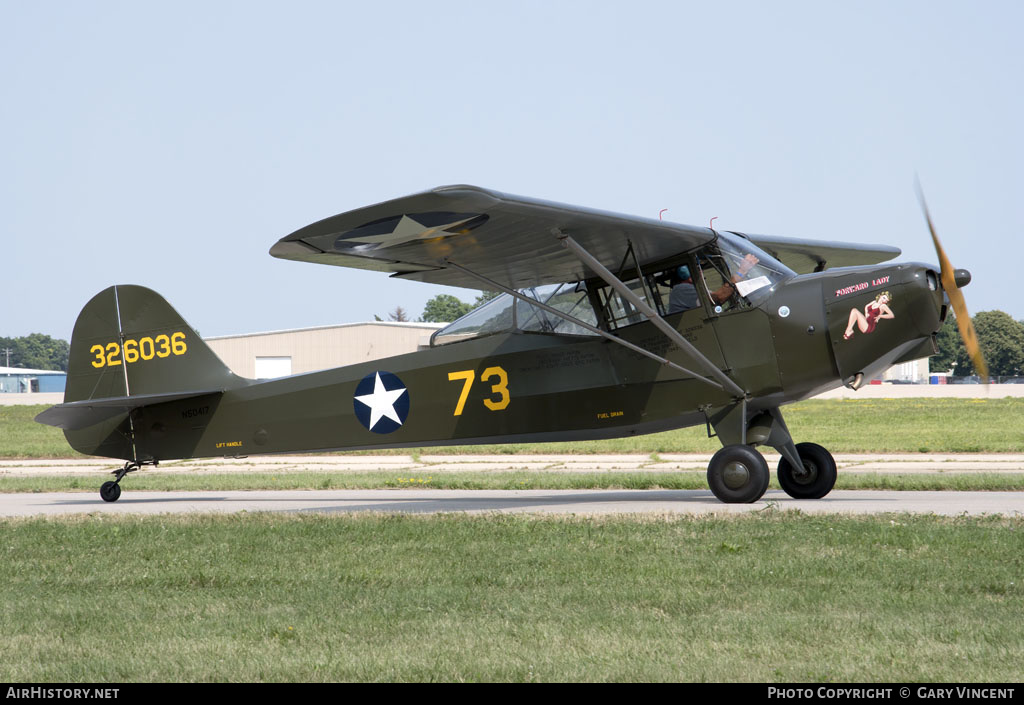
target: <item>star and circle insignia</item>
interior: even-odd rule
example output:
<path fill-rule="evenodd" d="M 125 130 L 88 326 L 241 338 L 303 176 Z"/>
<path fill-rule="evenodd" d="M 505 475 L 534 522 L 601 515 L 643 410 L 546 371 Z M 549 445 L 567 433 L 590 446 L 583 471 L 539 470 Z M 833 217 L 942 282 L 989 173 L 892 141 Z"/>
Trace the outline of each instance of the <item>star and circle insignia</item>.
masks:
<path fill-rule="evenodd" d="M 354 394 L 353 403 L 356 416 L 362 425 L 374 433 L 386 434 L 395 431 L 405 423 L 410 411 L 410 400 L 407 388 L 397 375 L 384 371 L 377 371 L 364 377 L 357 386 Z"/>

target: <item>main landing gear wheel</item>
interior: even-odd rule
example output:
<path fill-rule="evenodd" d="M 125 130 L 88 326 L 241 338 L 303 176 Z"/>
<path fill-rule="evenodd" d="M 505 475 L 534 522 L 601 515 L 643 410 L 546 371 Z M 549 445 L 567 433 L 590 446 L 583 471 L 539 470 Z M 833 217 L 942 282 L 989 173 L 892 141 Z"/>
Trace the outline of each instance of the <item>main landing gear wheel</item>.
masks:
<path fill-rule="evenodd" d="M 770 478 L 770 472 L 763 456 L 751 446 L 743 445 L 730 445 L 722 448 L 714 455 L 709 464 L 707 474 L 708 483 L 711 490 L 718 499 L 726 503 L 752 503 L 761 498 L 767 489 Z"/>
<path fill-rule="evenodd" d="M 833 488 L 837 478 L 837 468 L 834 458 L 825 448 L 813 443 L 802 443 L 795 446 L 803 465 L 802 469 L 795 469 L 784 456 L 780 461 L 777 473 L 779 482 L 783 490 L 792 497 L 798 499 L 818 499 L 827 495 Z"/>

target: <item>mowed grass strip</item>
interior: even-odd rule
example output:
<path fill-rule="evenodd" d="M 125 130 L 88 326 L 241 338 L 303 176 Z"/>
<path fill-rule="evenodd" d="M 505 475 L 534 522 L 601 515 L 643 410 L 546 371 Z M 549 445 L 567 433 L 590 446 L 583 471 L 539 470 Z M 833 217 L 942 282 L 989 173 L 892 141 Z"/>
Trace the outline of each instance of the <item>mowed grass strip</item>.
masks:
<path fill-rule="evenodd" d="M 436 516 L 167 516 L 145 519 L 99 515 L 63 520 L 11 520 L 0 522 L 4 560 L 0 562 L 0 673 L 11 682 L 240 681 L 628 681 L 676 681 L 1005 682 L 1019 680 L 1024 644 L 1024 520 L 1003 518 L 949 519 L 930 517 L 839 518 L 773 513 L 739 518 L 624 519 Z"/>
<path fill-rule="evenodd" d="M 834 453 L 885 452 L 1024 452 L 1024 425 L 1018 422 L 1024 415 L 1024 398 L 996 399 L 919 399 L 811 400 L 783 407 L 787 423 L 796 441 L 811 441 L 824 446 Z M 420 450 L 434 454 L 484 453 L 489 454 L 544 453 L 594 454 L 695 452 L 712 454 L 719 446 L 718 440 L 707 438 L 705 427 L 700 427 L 626 438 L 584 442 L 435 447 Z M 32 419 L 47 406 L 10 406 L 0 408 L 0 457 L 82 457 L 69 448 L 60 430 L 35 423 Z M 393 451 L 367 451 L 375 454 L 392 453 L 409 454 L 409 449 Z"/>
<path fill-rule="evenodd" d="M 338 473 L 251 473 L 199 474 L 184 472 L 146 475 L 145 471 L 130 475 L 122 484 L 124 491 L 334 490 L 388 489 L 489 490 L 627 489 L 707 490 L 706 471 L 686 471 L 670 472 L 609 472 L 605 473 L 528 471 L 490 472 L 398 473 L 392 472 Z M 1024 491 L 1024 473 L 845 473 L 840 469 L 836 489 L 987 491 Z M 0 476 L 0 492 L 63 492 L 72 491 L 95 492 L 109 476 L 98 474 L 58 476 Z M 770 489 L 780 489 L 773 468 Z"/>

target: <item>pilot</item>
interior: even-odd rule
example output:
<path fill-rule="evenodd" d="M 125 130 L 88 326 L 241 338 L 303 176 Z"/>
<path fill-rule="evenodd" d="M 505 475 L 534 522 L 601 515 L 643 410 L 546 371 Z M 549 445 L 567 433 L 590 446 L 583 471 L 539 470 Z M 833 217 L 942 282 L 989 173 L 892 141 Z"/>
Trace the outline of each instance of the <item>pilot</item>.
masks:
<path fill-rule="evenodd" d="M 699 307 L 699 299 L 688 266 L 684 265 L 678 267 L 671 273 L 670 284 L 671 288 L 668 313 L 672 314 Z"/>
<path fill-rule="evenodd" d="M 699 307 L 699 301 L 696 288 L 687 265 L 682 265 L 672 272 L 670 278 L 670 284 L 672 288 L 669 299 L 668 315 L 689 310 Z M 755 255 L 748 253 L 738 267 L 731 280 L 726 282 L 720 287 L 711 293 L 711 299 L 717 305 L 721 304 L 727 300 L 736 289 L 735 284 L 745 278 L 750 271 L 759 261 Z"/>

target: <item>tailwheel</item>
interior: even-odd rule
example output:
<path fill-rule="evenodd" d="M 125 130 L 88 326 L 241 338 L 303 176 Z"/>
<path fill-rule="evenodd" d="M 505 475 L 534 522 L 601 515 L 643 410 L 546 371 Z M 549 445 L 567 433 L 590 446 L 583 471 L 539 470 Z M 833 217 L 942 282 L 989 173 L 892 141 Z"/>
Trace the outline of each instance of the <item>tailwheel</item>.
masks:
<path fill-rule="evenodd" d="M 837 468 L 834 458 L 825 448 L 813 443 L 800 443 L 795 446 L 803 467 L 795 468 L 784 456 L 780 461 L 777 474 L 782 489 L 793 498 L 802 499 L 818 499 L 827 495 L 833 488 L 837 478 Z"/>
<path fill-rule="evenodd" d="M 770 472 L 763 456 L 750 445 L 728 445 L 719 450 L 710 461 L 707 473 L 708 483 L 711 490 L 718 499 L 726 503 L 752 503 L 761 498 L 767 489 L 770 478 Z"/>
<path fill-rule="evenodd" d="M 121 496 L 121 489 L 118 483 L 113 481 L 110 481 L 103 483 L 100 489 L 100 497 L 106 502 L 115 502 Z"/>
<path fill-rule="evenodd" d="M 127 461 L 123 467 L 110 473 L 115 475 L 115 480 L 103 483 L 100 489 L 100 495 L 104 502 L 116 502 L 119 498 L 121 494 L 120 481 L 129 473 L 138 470 L 141 464 L 131 461 Z M 157 464 L 153 460 L 152 464 Z"/>

